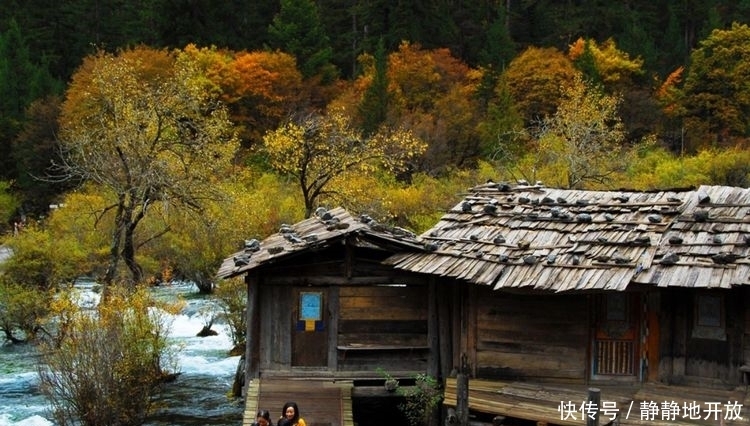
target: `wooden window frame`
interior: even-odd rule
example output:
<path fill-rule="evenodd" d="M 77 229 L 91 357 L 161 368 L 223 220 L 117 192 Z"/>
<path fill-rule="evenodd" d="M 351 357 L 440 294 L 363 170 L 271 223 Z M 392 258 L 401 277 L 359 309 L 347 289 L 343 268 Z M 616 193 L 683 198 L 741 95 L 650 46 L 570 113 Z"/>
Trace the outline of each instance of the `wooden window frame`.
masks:
<path fill-rule="evenodd" d="M 708 294 L 697 294 L 694 296 L 693 311 L 693 325 L 691 335 L 692 338 L 726 341 L 726 314 L 725 299 L 724 295 L 714 293 Z"/>

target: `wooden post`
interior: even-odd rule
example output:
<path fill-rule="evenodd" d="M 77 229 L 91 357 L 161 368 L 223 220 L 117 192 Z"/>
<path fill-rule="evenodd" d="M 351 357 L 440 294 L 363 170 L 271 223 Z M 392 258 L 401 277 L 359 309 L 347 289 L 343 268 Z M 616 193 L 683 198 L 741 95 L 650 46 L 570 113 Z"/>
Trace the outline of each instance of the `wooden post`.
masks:
<path fill-rule="evenodd" d="M 258 337 L 253 332 L 256 328 L 255 323 L 258 307 L 258 277 L 254 274 L 247 274 L 245 278 L 245 282 L 247 286 L 247 298 L 245 314 L 246 328 L 245 367 L 245 377 L 243 389 L 243 396 L 245 396 L 252 379 L 255 377 L 259 367 L 253 363 L 253 348 L 256 343 L 255 341 Z"/>
<path fill-rule="evenodd" d="M 601 403 L 601 394 L 600 389 L 596 388 L 589 388 L 588 391 L 587 407 L 592 407 L 593 412 L 591 413 L 588 412 L 584 413 L 586 420 L 586 426 L 598 426 L 599 420 L 599 410 Z"/>
<path fill-rule="evenodd" d="M 468 426 L 469 414 L 468 402 L 469 392 L 469 369 L 466 354 L 463 354 L 461 361 L 462 364 L 457 374 L 456 383 L 456 414 L 459 426 Z"/>

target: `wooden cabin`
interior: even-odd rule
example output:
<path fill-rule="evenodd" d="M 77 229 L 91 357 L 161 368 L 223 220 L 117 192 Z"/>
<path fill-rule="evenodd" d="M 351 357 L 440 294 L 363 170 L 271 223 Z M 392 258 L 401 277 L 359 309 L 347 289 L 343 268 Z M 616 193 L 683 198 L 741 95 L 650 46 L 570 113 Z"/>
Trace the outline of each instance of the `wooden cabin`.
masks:
<path fill-rule="evenodd" d="M 503 417 L 535 421 L 541 424 L 586 424 L 581 412 L 567 414 L 561 404 L 571 402 L 578 408 L 588 397 L 588 389 L 595 388 L 609 405 L 611 415 L 600 423 L 645 424 L 748 424 L 746 390 L 750 360 L 750 313 L 748 309 L 750 277 L 750 189 L 702 185 L 698 190 L 653 192 L 560 190 L 536 186 L 489 183 L 476 187 L 421 238 L 426 251 L 402 252 L 385 261 L 394 268 L 433 277 L 437 288 L 451 288 L 458 306 L 444 308 L 454 313 L 448 326 L 454 339 L 441 345 L 450 347 L 451 360 L 442 364 L 459 366 L 465 356 L 469 376 L 468 407 L 474 417 L 498 424 Z M 457 405 L 456 382 L 444 368 L 441 373 L 446 379 L 446 406 Z M 700 418 L 685 418 L 690 401 L 699 404 Z M 678 410 L 658 412 L 663 403 L 677 404 Z M 656 410 L 641 416 L 639 410 L 656 404 Z"/>
<path fill-rule="evenodd" d="M 386 394 L 384 384 L 387 374 L 406 383 L 418 374 L 431 371 L 437 376 L 437 360 L 434 355 L 440 353 L 436 333 L 437 328 L 430 302 L 436 299 L 427 277 L 386 266 L 382 261 L 397 252 L 420 250 L 421 244 L 413 233 L 403 229 L 384 226 L 367 216 L 354 217 L 342 208 L 330 209 L 318 209 L 312 217 L 292 225 L 282 225 L 279 232 L 261 240 L 247 240 L 240 251 L 225 259 L 218 273 L 219 278 L 243 276 L 247 284 L 247 344 L 245 358 L 245 392 L 255 392 L 253 403 L 265 408 L 281 407 L 283 400 L 270 400 L 273 387 L 296 389 L 288 385 L 288 379 L 305 379 L 319 384 L 311 393 L 318 393 L 325 388 L 321 383 L 336 384 L 347 383 L 354 397 L 363 392 L 369 395 Z M 303 408 L 309 425 L 339 425 L 338 420 L 321 420 L 325 413 L 339 408 L 318 408 L 319 401 L 309 401 Z M 307 392 L 295 392 L 298 400 Z"/>

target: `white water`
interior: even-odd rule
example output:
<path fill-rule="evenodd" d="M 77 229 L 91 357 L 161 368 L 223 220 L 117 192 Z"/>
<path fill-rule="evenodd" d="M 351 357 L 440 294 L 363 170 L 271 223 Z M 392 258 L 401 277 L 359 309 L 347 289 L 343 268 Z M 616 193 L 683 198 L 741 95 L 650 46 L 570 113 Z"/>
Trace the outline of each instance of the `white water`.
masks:
<path fill-rule="evenodd" d="M 148 419 L 147 426 L 174 425 L 200 425 L 235 426 L 241 424 L 243 402 L 227 398 L 239 358 L 227 356 L 232 343 L 224 324 L 213 323 L 212 329 L 220 334 L 203 338 L 194 336 L 205 326 L 205 309 L 212 303 L 207 296 L 198 296 L 196 286 L 185 284 L 175 284 L 154 289 L 158 296 L 170 299 L 185 298 L 186 305 L 181 314 L 174 316 L 170 337 L 181 349 L 179 353 L 180 375 L 176 381 L 167 385 L 162 401 L 167 407 Z M 0 426 L 50 426 L 54 424 L 50 419 L 47 402 L 38 391 L 38 377 L 36 371 L 36 357 L 32 345 L 0 345 Z M 86 303 L 96 304 L 99 299 L 90 285 L 82 283 L 78 286 Z"/>

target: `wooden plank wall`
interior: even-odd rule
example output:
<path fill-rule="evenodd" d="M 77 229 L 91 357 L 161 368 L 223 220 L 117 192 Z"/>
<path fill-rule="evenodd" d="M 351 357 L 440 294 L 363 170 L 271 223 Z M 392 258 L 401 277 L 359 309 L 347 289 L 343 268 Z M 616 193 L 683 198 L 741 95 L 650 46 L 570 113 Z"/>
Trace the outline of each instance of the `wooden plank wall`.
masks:
<path fill-rule="evenodd" d="M 339 370 L 365 370 L 374 371 L 378 366 L 388 370 L 410 370 L 425 371 L 428 353 L 428 286 L 343 286 L 339 288 L 339 320 L 338 339 L 339 355 L 338 364 Z"/>
<path fill-rule="evenodd" d="M 477 311 L 476 320 L 476 373 L 478 378 L 491 379 L 516 379 L 520 378 L 583 383 L 586 379 L 588 344 L 588 304 L 586 295 L 525 295 L 488 291 L 479 291 L 476 298 Z"/>
<path fill-rule="evenodd" d="M 748 294 L 745 289 L 735 289 L 718 293 L 724 295 L 724 305 L 725 335 L 722 339 L 696 335 L 693 331 L 695 319 L 696 292 L 689 289 L 674 288 L 665 290 L 661 296 L 662 315 L 659 372 L 658 380 L 665 382 L 679 384 L 714 386 L 721 385 L 735 385 L 743 383 L 743 376 L 739 368 L 750 358 L 750 350 L 747 346 L 748 338 L 748 328 L 750 324 L 745 301 Z"/>

